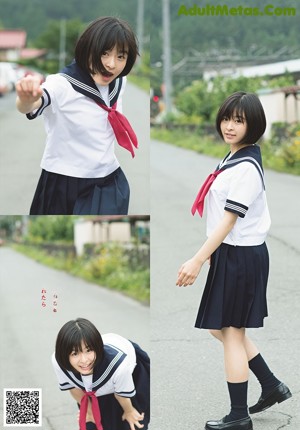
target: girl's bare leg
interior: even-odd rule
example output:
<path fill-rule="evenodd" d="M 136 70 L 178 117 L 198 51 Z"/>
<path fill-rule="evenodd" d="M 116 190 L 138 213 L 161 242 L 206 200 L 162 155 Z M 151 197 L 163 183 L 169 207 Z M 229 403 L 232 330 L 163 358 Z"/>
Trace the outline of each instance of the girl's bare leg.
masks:
<path fill-rule="evenodd" d="M 222 329 L 222 340 L 224 348 L 224 356 L 226 377 L 228 382 L 235 383 L 244 382 L 248 380 L 249 371 L 248 360 L 247 354 L 245 346 L 245 329 L 242 328 L 240 329 L 233 327 L 227 327 Z"/>
<path fill-rule="evenodd" d="M 248 360 L 249 361 L 257 355 L 259 354 L 259 350 L 258 349 L 251 339 L 248 336 L 244 335 L 244 348 L 245 348 Z M 223 343 L 223 335 L 222 330 L 209 330 L 212 335 L 216 338 Z"/>

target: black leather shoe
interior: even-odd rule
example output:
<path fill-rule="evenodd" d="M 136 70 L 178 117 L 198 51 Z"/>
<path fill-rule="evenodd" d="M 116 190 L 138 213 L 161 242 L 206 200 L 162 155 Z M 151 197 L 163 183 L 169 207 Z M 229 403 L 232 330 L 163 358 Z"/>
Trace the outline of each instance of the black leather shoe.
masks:
<path fill-rule="evenodd" d="M 248 417 L 241 419 L 233 421 L 228 422 L 224 422 L 225 417 L 220 420 L 216 421 L 209 421 L 206 423 L 205 430 L 219 430 L 223 429 L 230 430 L 252 430 L 253 428 L 251 419 L 248 415 Z"/>
<path fill-rule="evenodd" d="M 272 406 L 276 403 L 280 403 L 286 400 L 292 396 L 292 395 L 289 389 L 284 383 L 280 383 L 273 391 L 264 398 L 261 396 L 256 404 L 250 407 L 249 409 L 249 413 L 254 414 L 265 410 Z"/>

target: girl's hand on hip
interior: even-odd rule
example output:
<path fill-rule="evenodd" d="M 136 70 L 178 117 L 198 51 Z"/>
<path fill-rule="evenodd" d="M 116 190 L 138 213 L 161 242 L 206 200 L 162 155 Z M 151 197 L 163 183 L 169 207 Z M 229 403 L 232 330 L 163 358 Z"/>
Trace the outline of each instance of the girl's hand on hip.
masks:
<path fill-rule="evenodd" d="M 16 84 L 16 91 L 20 101 L 28 103 L 33 103 L 37 101 L 41 98 L 43 91 L 40 84 L 40 78 L 36 76 L 29 75 L 19 80 Z"/>
<path fill-rule="evenodd" d="M 135 426 L 140 429 L 144 427 L 145 426 L 138 421 L 142 421 L 144 418 L 144 413 L 140 414 L 134 407 L 133 409 L 127 412 L 124 412 L 122 418 L 123 422 L 125 420 L 129 423 L 130 429 L 131 430 L 135 430 Z"/>
<path fill-rule="evenodd" d="M 188 260 L 180 267 L 178 274 L 176 285 L 185 287 L 194 283 L 201 269 L 202 265 L 203 264 L 198 262 L 195 258 L 192 258 Z"/>

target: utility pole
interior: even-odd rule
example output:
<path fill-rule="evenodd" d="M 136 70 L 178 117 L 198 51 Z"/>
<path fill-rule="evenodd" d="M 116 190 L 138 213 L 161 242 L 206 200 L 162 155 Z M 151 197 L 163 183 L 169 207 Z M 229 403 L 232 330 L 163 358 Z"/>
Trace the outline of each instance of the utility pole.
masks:
<path fill-rule="evenodd" d="M 136 63 L 140 63 L 143 52 L 144 32 L 144 0 L 137 0 L 137 37 L 139 45 L 139 49 L 140 57 L 139 56 Z"/>
<path fill-rule="evenodd" d="M 65 67 L 66 53 L 66 21 L 65 19 L 61 19 L 60 24 L 60 37 L 59 56 L 59 70 L 60 70 Z"/>
<path fill-rule="evenodd" d="M 171 53 L 170 30 L 170 11 L 169 0 L 162 0 L 163 11 L 163 82 L 164 86 L 163 91 L 165 110 L 166 113 L 170 113 L 172 110 L 172 74 Z"/>

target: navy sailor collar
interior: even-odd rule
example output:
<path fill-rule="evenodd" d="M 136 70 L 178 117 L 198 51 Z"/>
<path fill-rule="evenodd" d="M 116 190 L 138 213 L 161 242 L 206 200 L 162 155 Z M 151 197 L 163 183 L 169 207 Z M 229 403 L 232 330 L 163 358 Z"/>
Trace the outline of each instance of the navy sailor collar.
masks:
<path fill-rule="evenodd" d="M 92 381 L 92 391 L 96 391 L 108 382 L 108 381 L 123 361 L 126 358 L 127 354 L 115 346 L 107 344 L 104 347 L 104 351 L 102 360 L 94 367 Z M 74 384 L 83 390 L 85 389 L 81 373 L 66 370 L 62 369 L 63 371 Z"/>
<path fill-rule="evenodd" d="M 220 170 L 224 170 L 228 168 L 233 167 L 238 164 L 242 162 L 249 162 L 253 164 L 257 169 L 261 177 L 265 189 L 264 178 L 264 173 L 263 169 L 261 153 L 259 145 L 253 144 L 255 145 L 249 145 L 240 149 L 236 152 L 229 159 L 230 151 L 223 160 L 222 165 L 220 163 L 217 168 L 216 171 Z"/>
<path fill-rule="evenodd" d="M 76 91 L 92 99 L 96 102 L 106 106 L 106 104 L 102 97 L 100 92 L 90 74 L 85 71 L 78 66 L 74 60 L 70 65 L 66 66 L 59 74 L 67 79 L 70 83 L 74 89 Z M 122 87 L 123 77 L 118 77 L 109 84 L 109 107 L 113 106 L 116 103 Z"/>

